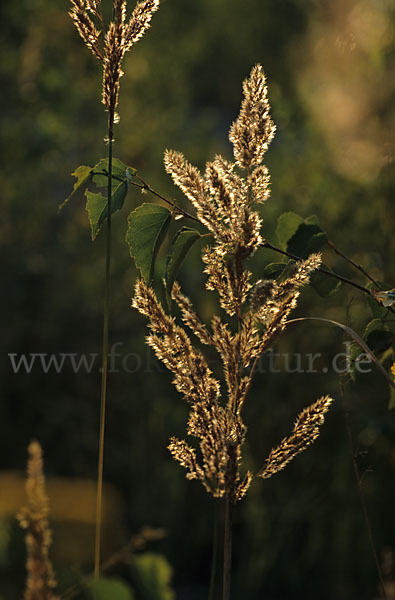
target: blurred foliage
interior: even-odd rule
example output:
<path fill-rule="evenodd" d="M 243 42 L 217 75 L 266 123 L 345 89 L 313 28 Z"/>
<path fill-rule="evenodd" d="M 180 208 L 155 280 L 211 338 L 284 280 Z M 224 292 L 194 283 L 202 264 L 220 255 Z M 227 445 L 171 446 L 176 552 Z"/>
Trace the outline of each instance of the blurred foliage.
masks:
<path fill-rule="evenodd" d="M 89 586 L 89 591 L 90 591 L 92 600 L 104 600 L 111 598 L 114 600 L 133 600 L 134 596 L 128 587 L 120 580 L 108 578 L 99 578 L 93 580 Z"/>
<path fill-rule="evenodd" d="M 378 279 L 393 287 L 394 235 L 394 89 L 395 81 L 394 4 L 389 0 L 198 0 L 163 0 L 150 32 L 127 58 L 122 81 L 115 156 L 136 168 L 155 189 L 186 206 L 161 165 L 165 147 L 182 150 L 191 162 L 201 166 L 216 153 L 232 156 L 226 133 L 240 106 L 242 80 L 259 61 L 268 75 L 269 95 L 278 132 L 266 157 L 272 178 L 272 197 L 264 208 L 264 235 L 275 244 L 276 219 L 286 210 L 305 217 L 315 214 L 330 240 Z M 3 317 L 1 341 L 0 470 L 24 469 L 27 443 L 34 437 L 43 444 L 47 473 L 61 477 L 95 479 L 100 385 L 97 359 L 91 372 L 74 373 L 68 360 L 60 373 L 35 366 L 30 371 L 14 373 L 8 354 L 99 353 L 101 344 L 104 238 L 101 234 L 92 245 L 82 193 L 57 216 L 58 206 L 72 191 L 75 166 L 95 164 L 105 154 L 106 116 L 100 103 L 100 72 L 94 59 L 83 46 L 61 1 L 22 0 L 0 3 L 1 175 L 0 257 L 2 274 L 1 313 Z M 299 410 L 325 392 L 337 399 L 317 442 L 284 471 L 266 483 L 257 481 L 235 515 L 234 552 L 234 598 L 370 600 L 378 596 L 377 578 L 357 490 L 342 404 L 346 400 L 377 552 L 395 547 L 393 504 L 395 492 L 394 412 L 387 412 L 388 386 L 373 369 L 345 386 L 344 401 L 338 374 L 330 367 L 335 354 L 346 351 L 341 334 L 316 323 L 295 324 L 280 338 L 275 357 L 264 358 L 246 409 L 250 443 L 246 464 L 259 468 L 261 459 L 288 431 Z M 106 438 L 105 477 L 124 499 L 118 515 L 120 545 L 144 525 L 167 528 L 168 537 L 152 543 L 152 552 L 163 554 L 173 567 L 173 584 L 178 600 L 207 598 L 211 546 L 213 503 L 172 461 L 166 449 L 169 435 L 184 436 L 187 410 L 171 387 L 170 378 L 144 345 L 145 323 L 129 306 L 136 273 L 125 242 L 126 215 L 146 198 L 130 189 L 122 211 L 114 216 L 111 342 L 116 345 L 109 381 L 109 407 Z M 312 289 L 304 290 L 296 316 L 319 315 L 346 323 L 362 334 L 373 315 L 369 301 L 344 285 L 331 297 L 321 298 Z M 17 598 L 24 580 L 23 535 L 9 517 L 0 522 L 0 598 Z M 185 288 L 205 318 L 216 306 L 211 294 L 203 294 L 199 244 L 195 244 L 179 274 Z M 63 589 L 92 568 L 85 558 L 66 563 L 59 558 L 54 564 Z M 364 278 L 333 254 L 325 253 L 326 265 L 364 284 Z M 267 249 L 253 257 L 252 265 L 258 275 L 268 263 L 279 262 L 279 255 Z M 94 544 L 82 528 L 75 528 L 75 557 L 82 557 L 77 548 Z M 54 558 L 63 539 L 55 524 Z M 305 372 L 290 372 L 300 353 Z M 165 248 L 159 259 L 158 276 L 165 272 Z M 130 583 L 130 573 L 120 569 L 116 576 Z M 308 355 L 321 354 L 309 370 Z M 9 497 L 13 490 L 2 487 L 0 494 Z M 104 556 L 114 551 L 110 542 Z"/>

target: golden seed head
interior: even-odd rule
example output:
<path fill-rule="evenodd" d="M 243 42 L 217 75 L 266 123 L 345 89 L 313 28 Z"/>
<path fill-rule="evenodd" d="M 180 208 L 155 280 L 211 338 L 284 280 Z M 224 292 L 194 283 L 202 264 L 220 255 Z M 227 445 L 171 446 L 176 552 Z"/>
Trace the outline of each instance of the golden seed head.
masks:
<path fill-rule="evenodd" d="M 133 306 L 148 318 L 151 332 L 147 340 L 157 356 L 175 376 L 173 382 L 190 406 L 187 434 L 198 440 L 198 451 L 183 440 L 172 438 L 169 447 L 171 454 L 187 471 L 187 478 L 199 480 L 208 492 L 217 498 L 227 497 L 234 503 L 244 497 L 254 476 L 249 470 L 242 478 L 240 471 L 246 428 L 242 419 L 242 410 L 250 388 L 257 360 L 273 343 L 286 326 L 289 314 L 295 308 L 300 287 L 308 282 L 310 275 L 320 264 L 321 258 L 317 253 L 295 265 L 291 274 L 283 281 L 258 281 L 254 286 L 246 262 L 263 242 L 261 234 L 261 218 L 253 208 L 255 203 L 265 203 L 270 193 L 268 169 L 260 163 L 276 129 L 270 119 L 265 78 L 261 67 L 257 65 L 243 85 L 244 95 L 239 117 L 229 130 L 236 162 L 232 163 L 220 156 L 207 163 L 204 174 L 188 162 L 180 152 L 166 150 L 164 158 L 165 169 L 195 208 L 198 220 L 206 227 L 214 239 L 214 244 L 203 249 L 202 259 L 207 276 L 206 289 L 218 292 L 220 304 L 229 317 L 237 316 L 237 332 L 232 332 L 231 326 L 216 316 L 212 319 L 211 330 L 200 320 L 190 300 L 182 294 L 179 284 L 175 282 L 172 289 L 172 297 L 180 309 L 182 321 L 196 336 L 202 344 L 214 347 L 220 355 L 226 387 L 226 400 L 221 402 L 220 387 L 201 352 L 194 347 L 185 330 L 177 325 L 175 319 L 165 313 L 153 290 L 142 281 L 136 283 Z M 266 477 L 284 467 L 294 455 L 309 445 L 315 438 L 331 399 L 323 398 L 299 415 L 292 435 L 271 452 L 261 477 Z M 237 166 L 248 170 L 245 179 L 238 174 Z"/>
<path fill-rule="evenodd" d="M 319 428 L 324 422 L 324 416 L 333 400 L 328 395 L 321 398 L 300 413 L 294 425 L 293 431 L 289 437 L 283 439 L 279 446 L 271 451 L 266 461 L 264 469 L 258 476 L 264 478 L 268 478 L 282 469 L 298 454 L 307 448 L 319 435 Z"/>
<path fill-rule="evenodd" d="M 249 170 L 261 163 L 264 155 L 275 133 L 275 126 L 269 115 L 270 107 L 267 96 L 266 78 L 261 65 L 257 64 L 252 70 L 249 78 L 243 82 L 243 91 L 244 95 L 239 116 L 230 129 L 229 138 L 233 145 L 234 156 L 239 167 Z"/>
<path fill-rule="evenodd" d="M 120 79 L 123 74 L 121 65 L 125 54 L 133 45 L 140 40 L 149 28 L 153 13 L 159 9 L 159 0 L 145 0 L 137 4 L 128 22 L 127 19 L 127 0 L 113 0 L 113 20 L 109 24 L 103 43 L 103 47 L 99 48 L 99 38 L 101 31 L 97 30 L 90 16 L 91 15 L 99 20 L 101 26 L 103 26 L 103 20 L 101 4 L 100 0 L 71 0 L 71 9 L 69 14 L 85 44 L 103 64 L 102 93 L 102 102 L 107 110 L 114 116 L 114 122 L 119 122 L 119 117 L 115 112 L 118 104 L 120 84 Z"/>
<path fill-rule="evenodd" d="M 29 454 L 26 485 L 27 504 L 21 510 L 17 517 L 22 528 L 26 529 L 25 539 L 27 555 L 26 565 L 27 575 L 24 600 L 59 600 L 59 597 L 54 595 L 53 591 L 57 584 L 54 575 L 52 565 L 49 559 L 49 549 L 51 542 L 51 533 L 48 522 L 49 504 L 45 488 L 45 481 L 43 471 L 42 449 L 39 443 L 34 441 L 29 446 L 28 450 Z"/>

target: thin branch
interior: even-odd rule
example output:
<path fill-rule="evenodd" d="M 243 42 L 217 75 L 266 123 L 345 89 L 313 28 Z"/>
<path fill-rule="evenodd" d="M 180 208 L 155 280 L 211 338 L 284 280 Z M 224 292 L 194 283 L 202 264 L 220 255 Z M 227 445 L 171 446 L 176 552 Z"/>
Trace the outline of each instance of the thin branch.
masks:
<path fill-rule="evenodd" d="M 366 288 L 336 273 L 329 271 L 322 267 L 320 267 L 316 270 L 338 280 L 349 285 L 350 285 L 371 296 L 370 291 Z M 266 241 L 262 245 L 262 247 L 265 247 L 279 253 L 295 260 L 300 261 L 305 260 L 298 256 L 283 250 L 273 245 Z"/>
<path fill-rule="evenodd" d="M 199 219 L 194 216 L 183 209 L 176 204 L 175 201 L 171 201 L 169 200 L 161 194 L 156 191 L 146 182 L 138 175 L 135 177 L 141 182 L 141 186 L 132 182 L 131 183 L 142 189 L 147 191 L 154 195 L 169 205 L 177 212 L 183 216 L 192 220 L 198 223 L 200 223 Z"/>
<path fill-rule="evenodd" d="M 168 200 L 166 197 L 156 191 L 139 176 L 136 176 L 141 183 L 140 185 L 130 180 L 130 184 L 149 192 L 165 202 L 181 215 L 194 221 L 200 224 L 200 220 L 180 207 L 173 201 Z M 316 270 L 324 274 L 359 290 L 373 298 L 373 297 L 369 289 L 362 286 L 355 282 L 332 271 L 328 271 L 326 268 L 321 267 Z M 260 245 L 283 255 L 298 261 L 304 260 L 303 258 L 283 250 L 266 241 Z M 372 279 L 365 270 L 343 254 L 333 245 L 333 249 L 341 256 L 362 272 L 373 282 L 379 287 L 379 284 Z M 386 307 L 387 310 L 395 314 L 395 310 L 391 307 Z M 328 242 L 332 246 L 332 242 Z"/>
<path fill-rule="evenodd" d="M 369 289 L 362 286 L 349 279 L 342 276 L 332 271 L 329 271 L 322 267 L 320 267 L 316 270 L 326 275 L 336 279 L 361 291 L 367 294 L 372 298 L 374 298 L 371 293 Z M 305 260 L 298 256 L 283 250 L 273 245 L 268 242 L 263 242 L 262 246 L 272 250 L 295 260 L 300 261 Z M 389 311 L 395 314 L 395 310 L 391 307 L 386 307 L 388 311 Z"/>
<path fill-rule="evenodd" d="M 340 256 L 350 264 L 356 269 L 358 270 L 366 277 L 377 287 L 381 289 L 383 289 L 381 285 L 375 280 L 373 279 L 369 273 L 365 270 L 363 266 L 358 264 L 346 255 L 336 247 L 334 243 L 328 240 L 327 243 L 330 248 L 337 254 Z"/>

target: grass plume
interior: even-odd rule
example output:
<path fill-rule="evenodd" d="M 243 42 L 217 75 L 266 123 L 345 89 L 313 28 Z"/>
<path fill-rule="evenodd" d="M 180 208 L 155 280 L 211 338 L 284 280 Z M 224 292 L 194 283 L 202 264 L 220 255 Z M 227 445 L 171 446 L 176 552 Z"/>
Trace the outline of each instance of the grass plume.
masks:
<path fill-rule="evenodd" d="M 119 116 L 115 112 L 118 105 L 120 80 L 123 74 L 122 67 L 122 62 L 126 52 L 130 50 L 134 44 L 138 42 L 149 28 L 153 14 L 159 9 L 159 0 L 144 0 L 138 3 L 132 12 L 130 18 L 127 17 L 127 2 L 123 0 L 113 0 L 113 15 L 103 39 L 102 33 L 104 25 L 101 4 L 101 0 L 71 0 L 71 9 L 69 14 L 85 44 L 95 56 L 102 62 L 103 68 L 102 101 L 106 109 L 114 114 L 115 121 L 119 120 Z M 96 19 L 101 29 L 97 29 L 92 19 Z"/>
<path fill-rule="evenodd" d="M 119 116 L 116 111 L 119 99 L 120 81 L 123 74 L 122 62 L 126 52 L 143 37 L 144 33 L 149 29 L 152 16 L 159 8 L 159 0 L 144 0 L 138 3 L 128 19 L 126 0 L 112 0 L 112 18 L 103 39 L 102 33 L 104 28 L 101 0 L 71 0 L 71 9 L 69 14 L 85 44 L 102 64 L 102 102 L 108 114 L 108 134 L 106 140 L 108 144 L 108 173 L 106 235 L 105 281 L 104 298 L 103 323 L 102 364 L 98 464 L 96 523 L 95 550 L 95 575 L 99 576 L 101 545 L 101 525 L 105 424 L 106 417 L 109 332 L 110 279 L 111 271 L 111 211 L 113 147 L 114 141 L 114 124 L 119 123 Z M 92 18 L 97 21 L 101 29 L 96 29 Z"/>
<path fill-rule="evenodd" d="M 261 233 L 261 218 L 254 205 L 265 202 L 270 194 L 270 180 L 267 168 L 261 164 L 276 129 L 270 117 L 265 75 L 260 65 L 256 65 L 243 85 L 244 96 L 239 116 L 231 127 L 229 137 L 232 143 L 235 162 L 229 162 L 220 155 L 207 163 L 204 176 L 178 152 L 171 150 L 165 152 L 165 169 L 194 206 L 198 220 L 204 224 L 214 239 L 214 243 L 203 250 L 204 271 L 207 275 L 206 290 L 218 292 L 221 307 L 227 315 L 226 321 L 217 315 L 213 317 L 210 328 L 200 320 L 190 300 L 183 295 L 177 281 L 173 286 L 172 297 L 180 309 L 183 322 L 203 344 L 213 346 L 221 357 L 227 397 L 222 396 L 220 383 L 214 376 L 200 350 L 195 347 L 185 329 L 176 324 L 174 317 L 167 315 L 152 289 L 142 279 L 136 283 L 133 306 L 149 319 L 150 334 L 147 339 L 157 356 L 174 375 L 174 384 L 190 406 L 187 435 L 198 439 L 198 449 L 183 440 L 172 437 L 168 448 L 172 455 L 187 471 L 186 478 L 199 480 L 210 494 L 225 501 L 224 564 L 223 600 L 228 600 L 230 591 L 231 510 L 233 505 L 244 497 L 255 475 L 242 470 L 242 450 L 247 430 L 242 417 L 242 410 L 249 392 L 259 357 L 271 348 L 278 335 L 284 330 L 289 314 L 296 305 L 301 287 L 309 282 L 310 274 L 321 265 L 320 254 L 314 254 L 295 265 L 292 273 L 283 282 L 254 280 L 246 262 L 264 242 Z M 303 411 L 297 419 L 292 434 L 270 453 L 260 477 L 266 478 L 285 467 L 290 460 L 314 441 L 332 400 L 327 395 Z"/>
<path fill-rule="evenodd" d="M 21 510 L 17 517 L 22 528 L 26 530 L 25 538 L 27 555 L 26 566 L 27 573 L 26 586 L 24 594 L 24 600 L 58 600 L 59 596 L 55 595 L 56 582 L 53 569 L 49 557 L 49 549 L 51 542 L 51 532 L 48 521 L 49 509 L 49 503 L 45 488 L 45 482 L 43 468 L 42 449 L 38 442 L 32 441 L 28 449 L 29 456 L 27 470 L 27 478 L 25 487 L 27 498 L 27 504 Z"/>

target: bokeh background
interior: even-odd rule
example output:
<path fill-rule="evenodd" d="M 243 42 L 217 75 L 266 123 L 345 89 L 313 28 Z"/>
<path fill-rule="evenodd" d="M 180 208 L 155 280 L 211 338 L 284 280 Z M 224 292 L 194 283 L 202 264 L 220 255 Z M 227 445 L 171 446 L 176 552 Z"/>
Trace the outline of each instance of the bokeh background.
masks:
<path fill-rule="evenodd" d="M 258 61 L 267 73 L 272 114 L 278 130 L 266 158 L 272 179 L 272 196 L 263 210 L 265 236 L 275 244 L 276 217 L 290 209 L 304 217 L 316 214 L 332 242 L 376 277 L 394 287 L 394 162 L 395 86 L 394 1 L 385 0 L 163 0 L 150 31 L 125 59 L 114 155 L 135 168 L 161 193 L 184 202 L 164 171 L 162 161 L 165 147 L 182 150 L 191 162 L 201 167 L 217 153 L 232 157 L 227 132 L 241 105 L 241 81 Z M 0 219 L 1 308 L 0 415 L 0 599 L 20 598 L 24 579 L 24 540 L 14 516 L 22 502 L 27 443 L 36 438 L 43 446 L 52 506 L 54 541 L 52 555 L 62 590 L 91 570 L 100 382 L 98 358 L 92 371 L 74 373 L 69 363 L 58 373 L 34 363 L 31 371 L 13 369 L 9 354 L 101 353 L 104 235 L 92 244 L 83 196 L 76 197 L 58 217 L 56 209 L 73 188 L 71 173 L 80 164 L 92 165 L 105 155 L 106 116 L 100 103 L 101 76 L 98 63 L 84 46 L 67 15 L 66 1 L 22 0 L 0 3 L 1 156 Z M 333 357 L 344 350 L 342 332 L 313 322 L 294 325 L 279 340 L 275 352 L 295 354 L 321 353 L 316 373 L 287 373 L 281 356 L 275 360 L 278 372 L 270 374 L 268 362 L 262 362 L 245 414 L 249 432 L 244 466 L 258 469 L 272 446 L 288 433 L 299 410 L 326 392 L 336 400 L 317 443 L 271 480 L 256 482 L 235 513 L 233 598 L 277 600 L 372 600 L 381 596 L 351 458 L 355 450 L 379 561 L 385 560 L 387 577 L 395 544 L 394 508 L 395 484 L 394 412 L 388 411 L 389 387 L 374 369 L 354 382 L 343 380 L 330 367 Z M 127 213 L 143 201 L 154 201 L 131 190 L 123 210 L 114 220 L 111 320 L 111 342 L 119 353 L 110 376 L 105 459 L 106 496 L 104 557 L 109 557 L 146 526 L 164 530 L 163 538 L 149 543 L 146 550 L 162 557 L 172 570 L 171 586 L 179 600 L 207 599 L 213 522 L 213 502 L 198 483 L 186 481 L 184 471 L 171 459 L 166 447 L 170 435 L 184 436 L 187 408 L 171 385 L 171 378 L 145 346 L 145 321 L 129 305 L 136 273 L 124 240 Z M 333 318 L 362 331 L 373 314 L 364 296 L 344 285 L 332 297 L 322 298 L 310 289 L 304 291 L 296 314 Z M 210 317 L 214 300 L 205 292 L 198 247 L 179 276 L 203 317 Z M 338 258 L 328 255 L 327 264 L 364 285 L 365 279 Z M 279 260 L 270 250 L 253 259 L 257 277 L 266 263 Z M 133 573 L 124 565 L 115 572 L 133 588 Z M 139 590 L 136 599 L 166 598 L 160 592 Z M 344 401 L 348 407 L 353 450 L 345 426 Z M 163 275 L 165 248 L 158 265 L 158 279 Z"/>

